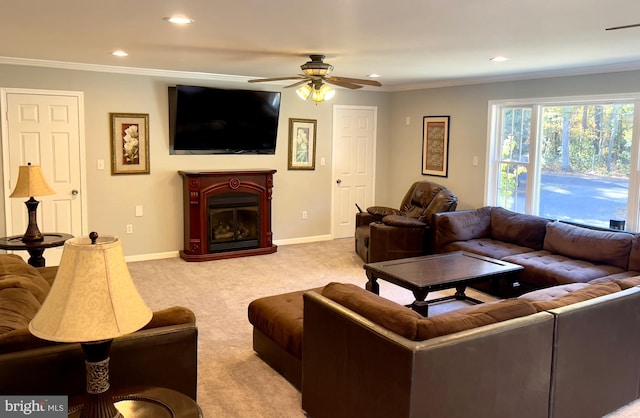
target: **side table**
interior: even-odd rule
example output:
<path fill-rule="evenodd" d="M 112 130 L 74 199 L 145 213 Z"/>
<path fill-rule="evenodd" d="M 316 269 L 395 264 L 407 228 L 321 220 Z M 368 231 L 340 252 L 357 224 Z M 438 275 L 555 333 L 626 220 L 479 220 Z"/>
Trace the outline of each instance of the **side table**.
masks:
<path fill-rule="evenodd" d="M 22 243 L 22 235 L 18 235 L 9 237 L 4 237 L 0 238 L 0 249 L 13 251 L 24 250 L 28 251 L 30 257 L 27 262 L 34 267 L 45 267 L 45 259 L 43 256 L 45 249 L 55 247 L 62 246 L 66 240 L 73 238 L 73 235 L 61 233 L 43 233 L 43 241 Z"/>
<path fill-rule="evenodd" d="M 142 387 L 120 388 L 113 388 L 111 389 L 116 408 L 125 418 L 203 418 L 202 411 L 198 404 L 188 396 L 179 392 L 167 388 L 140 386 Z M 84 400 L 84 395 L 79 395 L 69 398 L 69 412 L 68 417 L 78 418 L 80 416 Z"/>

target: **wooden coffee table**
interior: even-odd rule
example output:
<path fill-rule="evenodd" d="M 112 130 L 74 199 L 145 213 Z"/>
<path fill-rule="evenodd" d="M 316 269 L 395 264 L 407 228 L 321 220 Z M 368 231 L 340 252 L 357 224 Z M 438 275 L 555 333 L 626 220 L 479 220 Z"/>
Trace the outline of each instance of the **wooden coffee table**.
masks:
<path fill-rule="evenodd" d="M 496 289 L 500 280 L 505 278 L 515 281 L 523 267 L 518 265 L 470 253 L 461 251 L 394 260 L 365 264 L 364 266 L 368 280 L 366 289 L 379 295 L 379 285 L 376 280 L 381 279 L 412 291 L 416 300 L 411 305 L 412 309 L 424 316 L 428 315 L 428 305 L 435 303 L 453 299 L 468 301 L 474 303 L 482 303 L 481 301 L 470 297 L 465 294 L 465 290 L 468 285 L 479 282 L 491 280 Z M 428 292 L 456 288 L 456 294 L 430 300 L 426 300 Z"/>

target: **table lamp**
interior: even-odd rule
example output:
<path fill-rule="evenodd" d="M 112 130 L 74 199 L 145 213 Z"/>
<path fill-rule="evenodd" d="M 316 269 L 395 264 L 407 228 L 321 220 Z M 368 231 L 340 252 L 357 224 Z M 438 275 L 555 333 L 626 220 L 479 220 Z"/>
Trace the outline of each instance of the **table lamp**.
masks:
<path fill-rule="evenodd" d="M 81 418 L 94 418 L 123 417 L 115 407 L 109 391 L 109 350 L 113 339 L 139 330 L 151 320 L 152 312 L 138 292 L 127 268 L 120 240 L 115 237 L 98 237 L 97 233 L 93 232 L 87 237 L 73 238 L 65 242 L 62 256 L 55 280 L 44 303 L 29 325 L 30 332 L 37 337 L 51 341 L 73 343 L 81 343 L 85 355 L 87 400 L 81 411 Z"/>
<path fill-rule="evenodd" d="M 37 225 L 36 212 L 39 201 L 35 200 L 34 196 L 52 195 L 56 193 L 48 185 L 44 177 L 40 166 L 32 165 L 29 162 L 27 166 L 19 166 L 18 179 L 14 190 L 10 196 L 11 198 L 22 197 L 30 197 L 24 204 L 27 206 L 29 218 L 27 229 L 21 240 L 26 243 L 42 241 L 44 239 Z"/>

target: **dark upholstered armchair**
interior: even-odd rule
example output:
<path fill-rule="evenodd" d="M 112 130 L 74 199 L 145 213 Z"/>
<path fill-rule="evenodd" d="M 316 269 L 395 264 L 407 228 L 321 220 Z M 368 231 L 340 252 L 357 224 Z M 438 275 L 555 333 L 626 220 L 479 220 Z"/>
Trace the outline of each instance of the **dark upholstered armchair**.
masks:
<path fill-rule="evenodd" d="M 359 256 L 367 263 L 417 256 L 431 253 L 432 232 L 430 226 L 434 213 L 455 211 L 458 200 L 456 195 L 442 185 L 427 181 L 421 181 L 413 184 L 402 201 L 399 209 L 377 206 L 369 207 L 366 212 L 356 213 L 355 248 Z"/>

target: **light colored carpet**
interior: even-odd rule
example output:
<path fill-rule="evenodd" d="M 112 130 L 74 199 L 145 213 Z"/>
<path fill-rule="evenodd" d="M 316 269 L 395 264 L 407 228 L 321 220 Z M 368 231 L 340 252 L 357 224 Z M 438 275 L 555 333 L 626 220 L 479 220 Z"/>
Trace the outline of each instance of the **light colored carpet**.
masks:
<path fill-rule="evenodd" d="M 283 378 L 258 358 L 252 349 L 252 328 L 247 319 L 247 305 L 256 298 L 292 291 L 319 287 L 333 281 L 357 284 L 364 287 L 366 280 L 362 262 L 354 251 L 354 241 L 350 238 L 315 243 L 280 246 L 275 254 L 206 262 L 186 262 L 179 258 L 129 263 L 129 269 L 141 294 L 154 311 L 177 305 L 189 307 L 195 312 L 199 331 L 198 400 L 205 417 L 297 418 L 305 416 L 301 408 L 301 394 Z M 380 280 L 381 296 L 406 304 L 413 300 L 411 292 Z M 454 301 L 430 306 L 430 315 L 468 305 L 464 302 Z M 617 418 L 639 417 L 640 405 L 622 410 L 610 416 Z M 492 297 L 470 289 L 467 294 L 488 302 Z M 437 297 L 453 291 L 444 291 L 432 294 Z M 631 408 L 636 414 L 629 415 Z"/>

